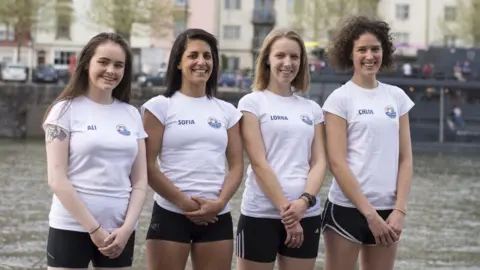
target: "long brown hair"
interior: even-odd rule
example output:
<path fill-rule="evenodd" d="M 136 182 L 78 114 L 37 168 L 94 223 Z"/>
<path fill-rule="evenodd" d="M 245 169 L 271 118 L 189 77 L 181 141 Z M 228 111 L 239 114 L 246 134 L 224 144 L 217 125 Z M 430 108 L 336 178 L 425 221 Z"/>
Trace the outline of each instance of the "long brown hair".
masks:
<path fill-rule="evenodd" d="M 69 101 L 77 97 L 85 94 L 88 88 L 89 81 L 88 68 L 90 62 L 98 46 L 108 42 L 112 42 L 119 45 L 124 50 L 126 58 L 125 60 L 124 73 L 123 77 L 119 84 L 112 90 L 112 96 L 117 99 L 124 102 L 129 103 L 131 95 L 132 71 L 132 54 L 128 43 L 119 35 L 115 33 L 108 33 L 104 32 L 99 34 L 98 34 L 89 40 L 80 53 L 76 68 L 64 90 L 59 95 L 51 105 L 47 109 L 43 121 L 46 119 L 51 109 L 57 102 L 66 100 Z"/>

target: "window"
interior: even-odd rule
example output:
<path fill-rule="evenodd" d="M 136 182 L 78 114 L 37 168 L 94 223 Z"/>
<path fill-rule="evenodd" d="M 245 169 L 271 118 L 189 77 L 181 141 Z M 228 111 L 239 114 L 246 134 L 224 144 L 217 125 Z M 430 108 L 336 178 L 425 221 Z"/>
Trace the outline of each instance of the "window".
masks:
<path fill-rule="evenodd" d="M 228 57 L 227 60 L 227 70 L 234 71 L 238 70 L 239 68 L 240 58 L 238 57 Z"/>
<path fill-rule="evenodd" d="M 447 21 L 455 21 L 456 19 L 456 7 L 452 6 L 446 6 L 444 10 L 444 20 Z"/>
<path fill-rule="evenodd" d="M 232 10 L 237 9 L 237 10 L 241 9 L 241 0 L 225 0 L 225 9 L 230 10 Z"/>
<path fill-rule="evenodd" d="M 240 26 L 230 25 L 224 25 L 223 30 L 223 38 L 226 39 L 240 39 Z"/>
<path fill-rule="evenodd" d="M 397 43 L 405 44 L 405 45 L 409 43 L 409 33 L 401 32 L 397 32 L 399 33 L 394 33 L 395 41 Z"/>
<path fill-rule="evenodd" d="M 274 8 L 273 0 L 254 0 L 254 9 L 265 9 L 269 10 Z M 293 6 L 293 0 L 292 2 L 292 8 Z"/>
<path fill-rule="evenodd" d="M 401 20 L 407 20 L 409 17 L 409 5 L 407 4 L 397 4 L 396 7 L 396 19 Z"/>
<path fill-rule="evenodd" d="M 55 51 L 54 54 L 54 64 L 57 65 L 69 65 L 70 63 L 70 59 L 72 56 L 76 56 L 76 52 L 68 51 Z"/>
<path fill-rule="evenodd" d="M 174 36 L 175 38 L 184 31 L 186 30 L 186 24 L 185 19 L 175 19 L 174 22 Z"/>
<path fill-rule="evenodd" d="M 56 38 L 59 39 L 63 38 L 68 39 L 70 39 L 70 27 L 72 20 L 72 12 L 73 12 L 71 0 L 57 0 L 55 12 L 56 12 Z"/>
<path fill-rule="evenodd" d="M 453 35 L 448 35 L 444 36 L 444 46 L 449 47 L 456 47 L 456 41 L 457 37 Z"/>
<path fill-rule="evenodd" d="M 0 25 L 0 40 L 5 41 L 14 41 L 15 39 L 15 32 L 13 28 L 13 27 L 5 25 Z"/>

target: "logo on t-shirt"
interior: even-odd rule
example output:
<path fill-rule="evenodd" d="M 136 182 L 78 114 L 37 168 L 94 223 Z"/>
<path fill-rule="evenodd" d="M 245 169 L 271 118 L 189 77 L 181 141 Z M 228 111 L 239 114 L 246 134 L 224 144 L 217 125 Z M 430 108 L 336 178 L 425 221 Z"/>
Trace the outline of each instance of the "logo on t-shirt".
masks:
<path fill-rule="evenodd" d="M 385 107 L 385 114 L 389 117 L 393 119 L 396 118 L 397 113 L 395 111 L 394 107 L 390 105 L 389 105 Z"/>
<path fill-rule="evenodd" d="M 132 133 L 124 126 L 126 125 L 120 124 L 116 126 L 116 128 L 117 132 L 121 134 L 121 135 L 128 136 Z"/>
<path fill-rule="evenodd" d="M 217 129 L 221 127 L 222 125 L 222 123 L 214 117 L 209 117 L 208 120 L 208 124 L 212 127 Z"/>
<path fill-rule="evenodd" d="M 310 119 L 308 115 L 301 115 L 300 117 L 302 121 L 308 125 L 311 125 L 309 126 L 313 125 L 313 121 Z"/>
<path fill-rule="evenodd" d="M 358 109 L 358 113 L 359 115 L 363 115 L 367 114 L 370 115 L 374 115 L 374 111 L 371 109 L 360 109 L 359 111 Z"/>

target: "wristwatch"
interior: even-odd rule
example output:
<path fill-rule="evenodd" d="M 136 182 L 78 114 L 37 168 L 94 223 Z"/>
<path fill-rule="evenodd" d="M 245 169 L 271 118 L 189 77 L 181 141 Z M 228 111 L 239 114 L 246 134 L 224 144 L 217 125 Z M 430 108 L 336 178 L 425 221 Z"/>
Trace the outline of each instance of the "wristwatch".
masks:
<path fill-rule="evenodd" d="M 310 208 L 316 205 L 316 197 L 308 193 L 304 193 L 299 197 L 302 198 L 300 197 L 305 197 L 308 201 L 308 208 Z"/>

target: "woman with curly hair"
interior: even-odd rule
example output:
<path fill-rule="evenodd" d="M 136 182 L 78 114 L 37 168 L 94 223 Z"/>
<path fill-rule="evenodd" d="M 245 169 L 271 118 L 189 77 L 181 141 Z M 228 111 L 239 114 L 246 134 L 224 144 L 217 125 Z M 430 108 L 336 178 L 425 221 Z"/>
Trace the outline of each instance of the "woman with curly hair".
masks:
<path fill-rule="evenodd" d="M 334 176 L 325 206 L 322 227 L 326 248 L 325 270 L 339 269 L 354 270 L 360 253 L 360 269 L 377 270 L 393 269 L 399 237 L 402 231 L 408 196 L 412 179 L 412 156 L 408 112 L 414 104 L 401 88 L 377 81 L 376 75 L 379 70 L 393 66 L 393 48 L 389 25 L 383 21 L 373 20 L 361 16 L 351 18 L 338 34 L 328 55 L 330 64 L 337 69 L 344 70 L 353 69 L 354 73 L 350 81 L 335 90 L 326 100 L 323 109 L 326 113 L 327 152 L 331 170 Z"/>

